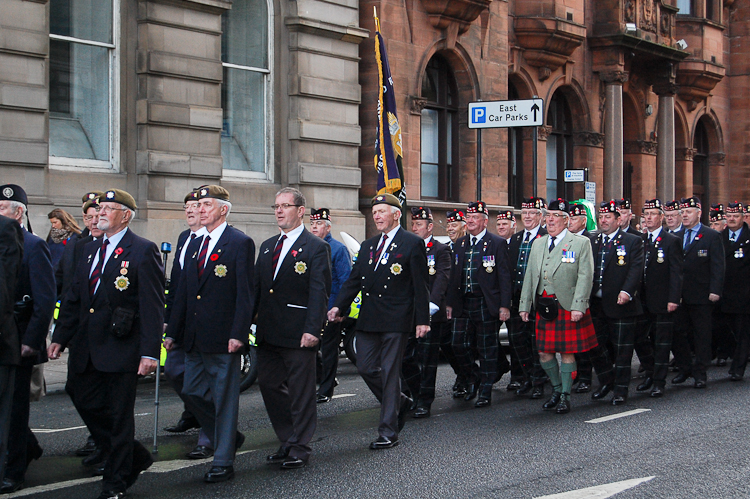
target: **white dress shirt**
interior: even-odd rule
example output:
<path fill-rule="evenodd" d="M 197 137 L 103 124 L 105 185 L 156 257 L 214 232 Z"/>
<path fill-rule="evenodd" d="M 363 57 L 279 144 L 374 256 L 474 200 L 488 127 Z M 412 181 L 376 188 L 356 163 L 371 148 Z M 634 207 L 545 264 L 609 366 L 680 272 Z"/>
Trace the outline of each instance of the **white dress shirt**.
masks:
<path fill-rule="evenodd" d="M 196 231 L 191 231 L 191 235 L 190 233 L 182 248 L 181 247 L 181 252 L 179 256 L 179 260 L 180 268 L 184 268 L 184 261 L 185 257 L 188 247 L 191 242 L 190 236 L 195 234 L 195 239 L 201 238 L 203 236 L 207 233 L 206 227 L 202 227 Z"/>
<path fill-rule="evenodd" d="M 288 232 L 280 234 L 279 238 L 286 234 L 286 238 L 283 242 L 278 261 L 276 268 L 274 272 L 274 280 L 276 277 L 279 269 L 284 259 L 287 254 L 291 249 L 297 240 L 304 230 L 304 225 L 300 224 L 299 226 L 293 229 Z M 276 243 L 278 243 L 278 238 Z"/>
<path fill-rule="evenodd" d="M 375 269 L 377 269 L 384 254 L 388 253 L 388 247 L 393 241 L 397 232 L 401 228 L 400 225 L 396 225 L 396 227 L 387 233 L 388 241 L 386 245 L 383 249 L 379 258 L 375 265 Z M 379 247 L 383 240 L 383 234 L 377 243 L 376 250 Z"/>
<path fill-rule="evenodd" d="M 126 227 L 111 237 L 103 236 L 104 239 L 109 241 L 104 257 L 102 269 L 102 274 L 110 257 L 117 247 L 129 228 Z M 89 276 L 90 277 L 97 265 L 100 259 L 101 247 L 100 247 L 94 258 L 90 269 Z M 101 275 L 94 291 L 96 293 L 101 283 Z"/>

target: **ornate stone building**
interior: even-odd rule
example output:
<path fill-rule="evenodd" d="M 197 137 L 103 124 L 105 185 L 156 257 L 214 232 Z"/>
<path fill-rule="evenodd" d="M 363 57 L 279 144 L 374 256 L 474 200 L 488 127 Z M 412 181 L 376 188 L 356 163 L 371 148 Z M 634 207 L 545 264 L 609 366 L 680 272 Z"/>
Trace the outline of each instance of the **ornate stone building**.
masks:
<path fill-rule="evenodd" d="M 135 230 L 154 240 L 173 240 L 183 227 L 182 198 L 187 189 L 206 183 L 222 183 L 233 195 L 232 223 L 260 240 L 274 233 L 273 194 L 284 184 L 301 187 L 312 206 L 330 206 L 338 229 L 365 237 L 369 197 L 376 191 L 373 157 L 377 79 L 373 47 L 373 7 L 377 8 L 392 70 L 403 137 L 406 188 L 410 204 L 430 205 L 439 214 L 476 198 L 478 158 L 482 166 L 482 196 L 492 207 L 519 206 L 521 198 L 533 194 L 533 135 L 529 128 L 485 129 L 481 137 L 467 126 L 469 101 L 543 98 L 546 124 L 538 128 L 536 192 L 543 197 L 583 197 L 583 185 L 563 182 L 564 169 L 586 169 L 597 186 L 597 198 L 630 196 L 636 205 L 655 194 L 666 199 L 698 193 L 706 203 L 750 199 L 747 138 L 750 122 L 750 0 L 96 0 L 0 0 L 0 181 L 22 184 L 30 194 L 32 221 L 40 232 L 46 231 L 46 212 L 60 206 L 78 215 L 80 195 L 88 189 L 119 187 L 133 192 L 139 205 Z"/>

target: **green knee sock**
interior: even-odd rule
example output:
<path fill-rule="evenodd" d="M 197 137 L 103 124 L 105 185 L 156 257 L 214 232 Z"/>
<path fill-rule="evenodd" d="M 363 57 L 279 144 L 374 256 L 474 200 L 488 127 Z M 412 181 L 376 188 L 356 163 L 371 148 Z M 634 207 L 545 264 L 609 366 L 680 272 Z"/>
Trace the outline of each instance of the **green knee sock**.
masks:
<path fill-rule="evenodd" d="M 554 392 L 561 392 L 561 387 L 562 383 L 559 369 L 559 365 L 556 356 L 552 360 L 540 363 L 541 366 L 547 374 L 551 382 Z"/>
<path fill-rule="evenodd" d="M 560 368 L 561 372 L 562 384 L 562 392 L 568 395 L 571 393 L 572 383 L 573 385 L 572 373 L 577 370 L 577 366 L 575 362 L 570 363 L 562 363 Z"/>

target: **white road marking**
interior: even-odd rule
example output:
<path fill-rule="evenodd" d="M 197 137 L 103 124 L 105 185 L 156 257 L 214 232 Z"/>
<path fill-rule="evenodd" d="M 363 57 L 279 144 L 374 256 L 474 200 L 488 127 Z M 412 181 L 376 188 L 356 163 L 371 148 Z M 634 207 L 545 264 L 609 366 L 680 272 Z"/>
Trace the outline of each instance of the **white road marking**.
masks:
<path fill-rule="evenodd" d="M 607 416 L 586 421 L 586 423 L 593 423 L 593 424 L 605 422 L 625 417 L 651 411 L 651 409 L 636 409 L 627 411 L 620 413 Z"/>
<path fill-rule="evenodd" d="M 550 495 L 546 495 L 534 499 L 603 499 L 611 497 L 621 492 L 635 487 L 642 483 L 652 480 L 656 476 L 651 476 L 640 478 L 627 480 L 566 492 Z"/>
<path fill-rule="evenodd" d="M 61 489 L 94 482 L 101 481 L 101 477 L 91 477 L 89 478 L 85 478 L 55 483 L 22 489 L 14 493 L 9 494 L 3 497 L 11 498 L 28 496 L 34 494 L 49 492 Z"/>
<path fill-rule="evenodd" d="M 32 429 L 31 431 L 35 433 L 44 433 L 42 434 L 61 432 L 80 429 L 86 428 L 85 424 L 82 426 L 78 426 L 66 428 L 56 429 Z"/>
<path fill-rule="evenodd" d="M 337 394 L 339 395 L 334 395 L 330 398 L 332 399 L 349 397 L 353 397 L 357 395 L 355 394 Z"/>

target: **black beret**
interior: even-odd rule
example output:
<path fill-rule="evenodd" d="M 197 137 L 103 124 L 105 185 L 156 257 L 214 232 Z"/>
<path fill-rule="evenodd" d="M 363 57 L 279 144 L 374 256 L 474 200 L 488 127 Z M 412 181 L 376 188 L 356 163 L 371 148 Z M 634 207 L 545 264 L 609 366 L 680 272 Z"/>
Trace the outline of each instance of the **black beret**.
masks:
<path fill-rule="evenodd" d="M 680 204 L 680 208 L 688 208 L 692 207 L 697 208 L 701 208 L 701 203 L 700 199 L 696 196 L 692 196 L 692 197 L 682 199 Z"/>
<path fill-rule="evenodd" d="M 19 202 L 25 205 L 28 205 L 27 195 L 23 188 L 15 184 L 7 184 L 0 186 L 0 200 L 14 201 Z"/>
<path fill-rule="evenodd" d="M 544 198 L 538 197 L 533 197 L 522 200 L 521 207 L 523 209 L 542 209 L 547 207 Z"/>
<path fill-rule="evenodd" d="M 488 215 L 487 207 L 485 202 L 481 201 L 470 202 L 467 208 L 467 213 L 480 213 Z"/>
<path fill-rule="evenodd" d="M 744 207 L 743 203 L 736 201 L 728 204 L 725 213 L 743 213 L 744 209 Z"/>
<path fill-rule="evenodd" d="M 323 220 L 330 221 L 330 210 L 327 208 L 322 208 L 318 209 L 311 209 L 310 221 L 318 221 Z"/>
<path fill-rule="evenodd" d="M 672 200 L 664 205 L 664 210 L 667 211 L 676 211 L 680 210 L 680 203 L 676 200 Z"/>
<path fill-rule="evenodd" d="M 509 210 L 504 210 L 499 212 L 497 216 L 497 220 L 506 220 L 515 221 L 515 219 L 513 211 Z"/>
<path fill-rule="evenodd" d="M 569 210 L 569 203 L 565 199 L 559 198 L 552 201 L 550 201 L 548 209 L 551 211 L 562 211 L 567 213 Z"/>
<path fill-rule="evenodd" d="M 587 213 L 584 205 L 580 203 L 571 203 L 569 209 L 569 215 L 572 216 L 578 216 L 580 215 L 587 216 Z"/>
<path fill-rule="evenodd" d="M 459 210 L 455 209 L 454 210 L 446 212 L 446 221 L 449 222 L 463 222 L 465 221 L 465 217 L 463 212 Z"/>
<path fill-rule="evenodd" d="M 656 198 L 657 199 L 647 200 L 644 203 L 643 209 L 658 209 L 663 211 L 664 207 L 660 199 Z"/>
<path fill-rule="evenodd" d="M 616 201 L 617 207 L 620 208 L 626 209 L 630 209 L 632 208 L 630 199 L 623 198 L 621 199 Z"/>
<path fill-rule="evenodd" d="M 618 206 L 618 202 L 614 200 L 606 201 L 601 202 L 599 206 L 599 210 L 598 210 L 600 214 L 612 213 L 619 216 L 619 212 L 617 210 Z"/>

